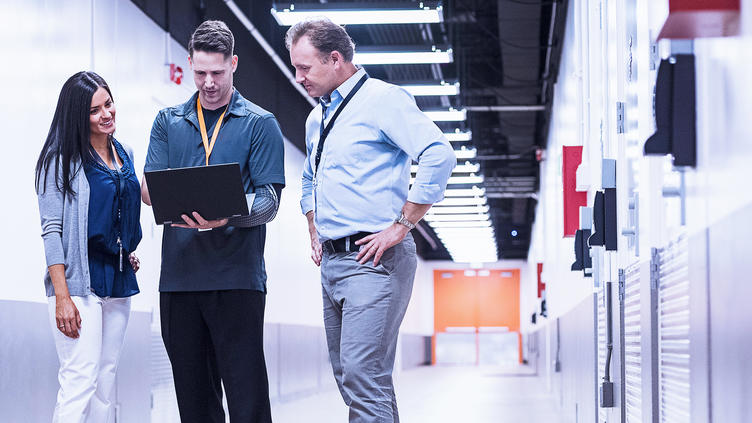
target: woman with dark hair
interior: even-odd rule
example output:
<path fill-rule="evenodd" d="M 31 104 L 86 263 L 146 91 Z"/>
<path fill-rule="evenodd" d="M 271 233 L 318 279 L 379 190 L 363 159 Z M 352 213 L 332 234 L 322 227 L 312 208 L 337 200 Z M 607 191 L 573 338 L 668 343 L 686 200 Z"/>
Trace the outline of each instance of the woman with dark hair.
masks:
<path fill-rule="evenodd" d="M 49 132 L 36 165 L 36 189 L 38 197 L 47 268 L 44 279 L 55 343 L 60 365 L 58 379 L 60 384 L 53 422 L 108 422 L 113 409 L 112 396 L 117 366 L 130 312 L 130 297 L 139 292 L 135 274 L 139 267 L 138 259 L 132 254 L 141 240 L 140 215 L 140 187 L 135 174 L 131 153 L 113 137 L 115 130 L 115 108 L 110 89 L 100 76 L 92 72 L 79 72 L 68 79 L 62 88 Z"/>

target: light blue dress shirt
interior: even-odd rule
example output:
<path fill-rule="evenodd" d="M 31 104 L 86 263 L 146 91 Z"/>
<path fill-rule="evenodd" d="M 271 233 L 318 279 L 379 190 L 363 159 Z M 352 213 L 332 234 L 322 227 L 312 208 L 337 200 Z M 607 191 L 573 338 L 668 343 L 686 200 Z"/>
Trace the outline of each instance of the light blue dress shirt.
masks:
<path fill-rule="evenodd" d="M 303 167 L 301 208 L 303 213 L 315 210 L 315 224 L 321 241 L 339 238 L 361 232 L 378 232 L 390 226 L 399 215 L 406 200 L 420 204 L 432 204 L 442 200 L 448 179 L 457 161 L 451 146 L 437 126 L 417 106 L 413 97 L 402 88 L 374 78 L 368 78 L 337 118 L 325 142 L 317 175 L 314 176 L 315 156 L 319 140 L 322 115 L 322 104 L 317 105 L 306 120 L 306 137 L 307 157 Z M 366 71 L 360 69 L 334 91 L 326 111 L 325 124 Z M 414 159 L 419 165 L 414 185 L 409 190 L 410 166 Z"/>

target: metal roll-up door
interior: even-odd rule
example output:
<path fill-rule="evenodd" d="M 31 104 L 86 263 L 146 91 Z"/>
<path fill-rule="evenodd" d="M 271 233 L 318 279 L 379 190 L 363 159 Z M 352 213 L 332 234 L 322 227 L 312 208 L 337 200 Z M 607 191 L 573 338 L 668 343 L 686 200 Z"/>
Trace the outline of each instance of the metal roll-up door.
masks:
<path fill-rule="evenodd" d="M 686 236 L 682 236 L 657 252 L 657 292 L 658 298 L 657 321 L 658 327 L 659 421 L 675 423 L 690 421 L 690 386 L 689 303 L 688 244 Z"/>
<path fill-rule="evenodd" d="M 623 271 L 623 295 L 622 299 L 623 311 L 624 385 L 625 423 L 642 423 L 642 361 L 641 340 L 642 334 L 641 325 L 640 266 L 639 261 Z"/>
<path fill-rule="evenodd" d="M 598 376 L 597 385 L 598 386 L 603 382 L 605 374 L 605 367 L 607 352 L 607 324 L 605 296 L 605 284 L 602 284 L 597 293 L 597 334 L 598 368 L 597 372 Z M 607 409 L 599 407 L 598 410 L 598 419 L 599 423 L 607 422 L 608 416 Z"/>

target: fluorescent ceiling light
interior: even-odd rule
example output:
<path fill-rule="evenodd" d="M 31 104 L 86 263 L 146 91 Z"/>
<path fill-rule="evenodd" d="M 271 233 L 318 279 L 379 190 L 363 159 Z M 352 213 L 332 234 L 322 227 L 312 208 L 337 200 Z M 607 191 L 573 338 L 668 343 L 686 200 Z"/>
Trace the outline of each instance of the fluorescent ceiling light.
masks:
<path fill-rule="evenodd" d="M 459 83 L 450 84 L 442 82 L 441 84 L 427 85 L 400 85 L 413 96 L 453 96 L 459 94 Z"/>
<path fill-rule="evenodd" d="M 471 228 L 436 228 L 435 230 L 439 238 L 443 240 L 461 240 L 466 239 L 471 240 L 476 239 L 484 239 L 490 236 L 494 236 L 494 231 L 492 225 L 491 227 Z"/>
<path fill-rule="evenodd" d="M 495 236 L 492 227 L 486 227 L 468 228 L 436 228 L 434 229 L 442 243 L 468 241 L 477 243 L 488 240 L 495 240 Z"/>
<path fill-rule="evenodd" d="M 488 227 L 491 223 L 488 221 L 432 221 L 430 225 L 434 228 L 469 228 Z"/>
<path fill-rule="evenodd" d="M 480 170 L 480 166 L 479 163 L 474 163 L 466 162 L 463 164 L 456 165 L 454 169 L 453 168 L 453 173 L 476 173 Z"/>
<path fill-rule="evenodd" d="M 459 159 L 470 159 L 475 158 L 477 154 L 477 149 L 473 148 L 468 149 L 463 146 L 459 150 L 455 150 L 455 154 L 458 160 Z"/>
<path fill-rule="evenodd" d="M 483 175 L 474 176 L 476 175 L 469 176 L 453 176 L 448 179 L 448 184 L 478 184 L 483 183 L 484 179 Z"/>
<path fill-rule="evenodd" d="M 455 131 L 457 132 L 444 133 L 444 135 L 448 141 L 453 142 L 457 142 L 470 141 L 472 138 L 472 131 L 463 132 Z"/>
<path fill-rule="evenodd" d="M 452 206 L 446 207 L 434 206 L 429 210 L 428 214 L 452 214 L 475 213 L 486 213 L 490 210 L 488 204 L 483 206 Z"/>
<path fill-rule="evenodd" d="M 361 65 L 398 64 L 422 64 L 449 63 L 453 62 L 452 48 L 445 50 L 435 49 L 431 51 L 356 51 L 352 62 Z"/>
<path fill-rule="evenodd" d="M 474 240 L 442 241 L 453 256 L 459 255 L 464 256 L 471 256 L 477 254 L 483 254 L 489 252 L 496 254 L 498 246 L 497 248 L 494 238 L 488 238 L 485 242 L 479 243 Z"/>
<path fill-rule="evenodd" d="M 459 110 L 453 109 L 448 110 L 430 111 L 423 111 L 427 116 L 434 121 L 439 121 L 443 122 L 448 121 L 466 121 L 466 110 L 464 109 Z"/>
<path fill-rule="evenodd" d="M 456 165 L 452 172 L 455 173 L 478 173 L 480 166 L 478 163 L 471 163 L 467 162 L 464 164 Z M 411 173 L 415 174 L 418 170 L 419 166 L 417 165 L 411 165 Z"/>
<path fill-rule="evenodd" d="M 450 255 L 452 256 L 452 260 L 457 263 L 493 263 L 498 261 L 498 257 L 495 251 L 481 251 L 477 253 L 472 253 L 468 255 L 453 254 L 450 250 Z"/>
<path fill-rule="evenodd" d="M 456 261 L 487 262 L 496 261 L 498 256 L 498 249 L 494 236 L 484 237 L 480 243 L 477 239 L 451 240 L 442 241 L 452 257 Z"/>
<path fill-rule="evenodd" d="M 489 222 L 489 225 L 485 226 L 490 226 L 489 216 L 485 213 L 474 213 L 470 214 L 457 214 L 435 215 L 426 215 L 424 218 L 425 221 L 430 222 L 446 222 L 451 221 L 455 222 L 468 221 L 482 221 Z"/>
<path fill-rule="evenodd" d="M 495 238 L 491 235 L 481 238 L 480 243 L 478 238 L 472 239 L 456 239 L 442 240 L 442 243 L 449 249 L 454 249 L 456 253 L 458 250 L 463 249 L 467 251 L 480 250 L 485 250 L 496 251 L 497 249 Z M 475 229 L 473 228 L 466 229 L 464 230 Z"/>
<path fill-rule="evenodd" d="M 469 198 L 446 198 L 433 206 L 457 206 L 480 205 L 484 205 L 487 203 L 487 199 L 484 197 L 473 197 Z"/>
<path fill-rule="evenodd" d="M 452 189 L 446 189 L 444 193 L 445 197 L 463 197 L 480 196 L 485 195 L 485 188 L 479 188 L 475 185 L 473 188 L 467 189 L 460 189 L 456 188 Z"/>
<path fill-rule="evenodd" d="M 446 242 L 445 245 L 453 257 L 460 256 L 467 257 L 471 257 L 475 255 L 491 255 L 495 256 L 497 251 L 497 247 L 494 239 L 490 239 L 482 244 L 479 244 L 473 241 L 456 241 Z"/>
<path fill-rule="evenodd" d="M 492 241 L 490 242 L 495 242 L 494 232 L 489 231 L 484 232 L 476 232 L 472 237 L 464 237 L 451 235 L 446 233 L 439 236 L 440 240 L 445 244 L 453 242 L 463 242 L 478 243 Z M 490 230 L 490 227 L 481 227 L 473 228 L 462 227 L 458 228 L 437 228 L 433 229 L 438 233 L 440 231 L 462 231 L 464 232 L 482 230 Z"/>
<path fill-rule="evenodd" d="M 408 4 L 404 6 L 396 5 L 393 2 L 387 5 L 379 5 L 379 3 L 329 3 L 325 5 L 311 4 L 278 4 L 270 11 L 280 26 L 291 26 L 300 21 L 315 17 L 325 16 L 339 25 L 378 24 L 438 23 L 443 21 L 443 10 L 441 5 L 436 2 L 423 2 L 416 4 Z"/>

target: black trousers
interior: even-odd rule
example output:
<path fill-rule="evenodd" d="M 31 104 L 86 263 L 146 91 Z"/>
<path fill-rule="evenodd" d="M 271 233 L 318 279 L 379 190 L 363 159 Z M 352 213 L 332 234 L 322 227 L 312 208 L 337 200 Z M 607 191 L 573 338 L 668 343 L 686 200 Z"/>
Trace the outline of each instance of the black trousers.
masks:
<path fill-rule="evenodd" d="M 171 362 L 179 410 L 182 423 L 225 423 L 225 417 L 222 402 L 222 385 L 224 385 L 231 423 L 266 423 L 271 421 L 268 380 L 263 350 L 263 321 L 265 305 L 265 293 L 248 289 L 198 292 L 161 292 L 160 297 L 162 337 Z"/>

